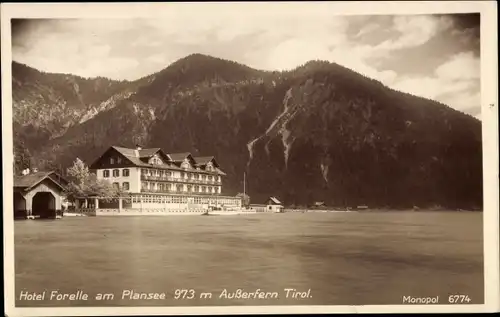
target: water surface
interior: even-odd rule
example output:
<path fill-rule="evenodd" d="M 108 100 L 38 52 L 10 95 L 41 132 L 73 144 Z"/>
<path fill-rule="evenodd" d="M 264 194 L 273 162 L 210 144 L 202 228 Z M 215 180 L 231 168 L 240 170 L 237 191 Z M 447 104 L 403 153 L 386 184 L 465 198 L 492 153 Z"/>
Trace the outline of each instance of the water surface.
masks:
<path fill-rule="evenodd" d="M 218 216 L 100 217 L 68 217 L 58 220 L 15 221 L 16 306 L 142 306 L 245 305 L 350 305 L 401 304 L 403 296 L 439 296 L 440 304 L 446 304 L 450 294 L 463 294 L 469 296 L 471 304 L 483 303 L 483 262 L 482 213 L 454 212 L 369 212 L 365 213 L 295 213 Z M 279 292 L 279 298 L 263 299 L 220 299 L 219 294 L 225 289 L 230 293 L 240 289 L 249 292 Z M 142 300 L 120 299 L 124 290 L 166 293 L 167 300 Z M 46 300 L 53 290 L 63 293 L 73 293 L 80 290 L 88 294 L 89 300 Z M 44 301 L 19 300 L 20 291 L 31 292 L 47 292 Z M 310 292 L 308 298 L 285 298 L 285 287 Z M 193 289 L 195 294 L 192 299 L 173 299 L 175 289 Z M 94 297 L 99 293 L 113 293 L 114 300 L 98 301 Z M 201 291 L 213 293 L 210 300 L 207 294 L 200 298 Z"/>

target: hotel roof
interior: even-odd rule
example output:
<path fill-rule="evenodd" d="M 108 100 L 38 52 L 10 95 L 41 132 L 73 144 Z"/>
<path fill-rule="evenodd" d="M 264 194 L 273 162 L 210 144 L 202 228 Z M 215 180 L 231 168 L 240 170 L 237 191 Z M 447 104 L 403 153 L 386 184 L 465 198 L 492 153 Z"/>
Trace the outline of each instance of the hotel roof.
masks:
<path fill-rule="evenodd" d="M 185 152 L 181 153 L 169 153 L 168 156 L 175 162 L 182 161 L 187 157 L 191 155 L 189 152 Z"/>
<path fill-rule="evenodd" d="M 148 148 L 150 149 L 145 149 L 137 150 L 138 152 L 139 157 L 150 157 L 157 153 L 157 152 L 161 150 L 160 148 Z"/>
<path fill-rule="evenodd" d="M 189 152 L 178 153 L 164 154 L 161 148 L 134 149 L 117 146 L 112 146 L 112 148 L 128 159 L 132 163 L 136 166 L 141 167 L 151 167 L 163 169 L 167 169 L 180 170 L 184 171 L 186 170 L 174 164 L 183 161 L 185 158 L 190 157 L 196 167 L 203 166 L 211 160 L 216 160 L 213 156 L 200 157 L 195 160 Z M 168 156 L 171 161 L 162 166 L 163 165 L 155 165 L 149 164 L 141 159 L 150 157 L 159 152 L 167 156 Z M 205 172 L 214 173 L 222 175 L 227 175 L 218 168 L 218 164 L 216 162 L 215 165 L 216 169 L 213 171 L 203 171 Z M 101 156 L 96 162 L 100 160 L 103 157 Z"/>
<path fill-rule="evenodd" d="M 139 150 L 114 146 L 111 147 L 131 161 L 133 164 L 138 165 L 149 165 L 140 160 Z"/>
<path fill-rule="evenodd" d="M 204 157 L 194 157 L 194 159 L 197 163 L 198 164 L 202 165 L 206 165 L 206 164 L 214 159 L 214 156 L 208 156 Z"/>
<path fill-rule="evenodd" d="M 119 151 L 122 155 L 140 158 L 149 157 L 153 156 L 155 154 L 159 151 L 160 151 L 160 148 L 155 148 L 141 149 L 139 150 L 121 147 L 116 146 L 112 146 L 115 150 Z"/>

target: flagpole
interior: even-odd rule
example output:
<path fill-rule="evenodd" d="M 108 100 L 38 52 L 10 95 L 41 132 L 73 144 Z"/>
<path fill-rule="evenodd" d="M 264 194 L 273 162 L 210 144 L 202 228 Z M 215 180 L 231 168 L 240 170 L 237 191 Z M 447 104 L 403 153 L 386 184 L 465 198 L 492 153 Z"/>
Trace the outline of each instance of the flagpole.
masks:
<path fill-rule="evenodd" d="M 243 191 L 243 198 L 242 202 L 243 206 L 246 199 L 245 196 L 246 198 L 246 174 L 245 171 L 243 177 L 244 175 L 243 184 L 244 182 L 243 186 L 244 184 L 243 188 L 244 186 Z M 246 206 L 245 207 L 246 209 Z"/>

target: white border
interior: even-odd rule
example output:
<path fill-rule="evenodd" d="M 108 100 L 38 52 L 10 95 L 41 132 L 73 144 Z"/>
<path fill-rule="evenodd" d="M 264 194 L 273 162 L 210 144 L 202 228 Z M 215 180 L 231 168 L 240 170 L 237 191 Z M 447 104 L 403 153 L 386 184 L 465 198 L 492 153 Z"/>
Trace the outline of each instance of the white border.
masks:
<path fill-rule="evenodd" d="M 421 313 L 434 312 L 438 313 L 461 312 L 492 312 L 500 310 L 499 269 L 499 234 L 498 149 L 498 93 L 496 88 L 498 81 L 497 11 L 495 1 L 425 1 L 325 2 L 311 2 L 269 3 L 125 3 L 82 3 L 78 4 L 60 3 L 1 4 L 2 76 L 2 112 L 3 168 L 4 254 L 5 298 L 6 316 L 63 316 L 118 315 L 211 314 L 250 314 L 359 313 Z M 399 305 L 367 306 L 262 306 L 192 307 L 154 307 L 16 308 L 14 297 L 14 265 L 13 218 L 8 211 L 13 209 L 12 195 L 13 175 L 12 170 L 13 162 L 11 74 L 11 38 L 10 18 L 17 18 L 142 18 L 163 17 L 170 14 L 175 14 L 180 11 L 207 14 L 211 10 L 232 14 L 235 10 L 246 14 L 263 13 L 271 15 L 285 10 L 289 13 L 304 14 L 317 14 L 334 11 L 340 15 L 409 14 L 454 13 L 481 12 L 481 87 L 483 144 L 484 210 L 483 214 L 484 234 L 485 305 Z"/>

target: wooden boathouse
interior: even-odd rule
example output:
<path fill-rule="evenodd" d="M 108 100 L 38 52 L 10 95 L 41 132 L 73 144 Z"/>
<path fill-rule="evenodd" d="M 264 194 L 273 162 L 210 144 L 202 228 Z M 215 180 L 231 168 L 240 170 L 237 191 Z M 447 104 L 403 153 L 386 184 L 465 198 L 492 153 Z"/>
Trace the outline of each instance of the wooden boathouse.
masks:
<path fill-rule="evenodd" d="M 14 219 L 44 218 L 55 218 L 62 215 L 62 204 L 64 197 L 65 186 L 67 185 L 67 181 L 58 174 L 52 171 L 46 172 L 35 172 L 24 175 L 14 177 L 13 199 L 14 211 Z"/>

